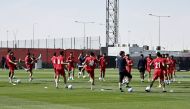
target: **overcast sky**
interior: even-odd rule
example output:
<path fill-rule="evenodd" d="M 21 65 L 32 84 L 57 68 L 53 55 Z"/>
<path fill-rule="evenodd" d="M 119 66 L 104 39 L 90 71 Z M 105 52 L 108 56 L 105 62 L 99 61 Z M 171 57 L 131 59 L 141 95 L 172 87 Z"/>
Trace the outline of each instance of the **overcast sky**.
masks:
<path fill-rule="evenodd" d="M 104 46 L 105 38 L 105 25 L 98 25 L 101 24 L 105 24 L 105 14 L 106 0 L 0 0 L 0 40 L 7 40 L 7 30 L 8 32 L 8 40 L 14 40 L 14 33 L 17 39 L 32 39 L 33 24 L 35 28 L 35 39 L 40 38 L 46 38 L 50 34 L 50 38 L 67 37 L 83 37 L 83 25 L 73 22 L 76 21 L 82 21 L 97 22 L 95 23 L 86 25 L 86 32 L 87 36 L 101 36 L 102 44 Z M 169 18 L 161 18 L 161 45 L 168 50 L 175 50 L 190 49 L 190 0 L 120 0 L 120 16 L 119 33 L 120 39 L 118 40 L 122 43 L 136 43 L 142 46 L 143 45 L 155 46 L 158 45 L 158 18 L 147 15 L 150 14 L 172 16 Z"/>

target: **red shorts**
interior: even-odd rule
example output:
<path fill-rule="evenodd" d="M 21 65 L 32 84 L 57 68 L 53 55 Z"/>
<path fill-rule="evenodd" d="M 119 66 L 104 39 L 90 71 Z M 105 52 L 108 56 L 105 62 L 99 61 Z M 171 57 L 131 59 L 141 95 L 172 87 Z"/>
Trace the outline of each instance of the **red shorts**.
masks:
<path fill-rule="evenodd" d="M 74 72 L 74 66 L 68 66 L 68 71 L 72 71 L 73 70 Z"/>
<path fill-rule="evenodd" d="M 93 70 L 91 69 L 86 69 L 86 70 L 91 78 L 94 78 L 94 68 Z"/>
<path fill-rule="evenodd" d="M 127 69 L 128 73 L 131 73 L 131 69 L 133 68 L 127 68 L 126 71 Z"/>
<path fill-rule="evenodd" d="M 26 67 L 29 71 L 32 71 L 33 65 L 27 64 Z"/>
<path fill-rule="evenodd" d="M 100 72 L 105 72 L 106 68 L 104 67 L 100 67 Z"/>
<path fill-rule="evenodd" d="M 10 73 L 14 73 L 15 67 L 16 66 L 9 66 Z"/>
<path fill-rule="evenodd" d="M 151 72 L 151 68 L 149 67 L 147 67 L 146 70 L 149 74 Z"/>
<path fill-rule="evenodd" d="M 154 70 L 153 80 L 154 80 L 158 79 L 159 76 L 160 80 L 164 81 L 164 75 L 162 71 L 163 70 Z"/>
<path fill-rule="evenodd" d="M 56 75 L 56 68 L 54 66 L 54 72 Z"/>
<path fill-rule="evenodd" d="M 65 76 L 65 72 L 64 69 L 56 69 L 56 75 L 60 75 Z"/>

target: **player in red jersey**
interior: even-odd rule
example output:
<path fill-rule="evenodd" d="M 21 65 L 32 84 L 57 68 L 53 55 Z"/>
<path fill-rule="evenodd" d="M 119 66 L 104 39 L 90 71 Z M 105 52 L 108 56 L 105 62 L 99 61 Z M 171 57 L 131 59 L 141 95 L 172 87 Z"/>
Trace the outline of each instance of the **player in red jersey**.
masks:
<path fill-rule="evenodd" d="M 85 65 L 85 69 L 88 73 L 90 77 L 91 86 L 91 90 L 93 90 L 93 85 L 95 85 L 94 82 L 94 70 L 96 67 L 96 63 L 97 65 L 98 61 L 95 57 L 94 53 L 92 52 L 91 52 L 89 57 L 86 58 L 83 64 Z"/>
<path fill-rule="evenodd" d="M 133 60 L 131 59 L 129 54 L 125 54 L 127 55 L 124 57 L 127 63 L 126 66 L 127 73 L 130 73 L 131 75 L 131 72 L 133 64 Z M 123 81 L 123 83 L 126 83 L 127 84 L 126 87 L 130 87 L 128 86 L 129 80 L 129 79 L 126 75 L 125 78 Z"/>
<path fill-rule="evenodd" d="M 62 51 L 60 51 L 60 54 L 57 58 L 56 72 L 55 85 L 57 89 L 58 87 L 59 77 L 61 74 L 64 80 L 65 88 L 67 88 L 67 84 L 65 83 L 67 83 L 66 79 L 65 70 L 64 69 L 66 64 L 67 66 L 67 63 L 64 63 L 64 59 L 63 55 L 64 57 L 64 52 Z"/>
<path fill-rule="evenodd" d="M 68 56 L 66 63 L 67 61 L 68 65 L 67 67 L 69 68 L 67 68 L 68 70 L 68 80 L 74 80 L 74 61 L 73 52 L 70 52 L 69 58 Z"/>
<path fill-rule="evenodd" d="M 53 57 L 51 59 L 52 65 L 53 63 L 54 73 L 54 80 L 56 77 L 56 71 L 57 59 L 56 52 L 54 52 Z"/>
<path fill-rule="evenodd" d="M 29 72 L 29 81 L 31 82 L 33 78 L 32 79 L 33 73 L 32 69 L 33 71 L 33 66 L 35 61 L 31 55 L 31 54 L 32 53 L 28 52 L 26 57 L 25 58 L 26 71 Z"/>
<path fill-rule="evenodd" d="M 131 59 L 129 54 L 128 53 L 125 57 L 127 63 L 126 70 L 129 72 L 127 73 L 131 73 L 131 71 L 133 64 L 133 60 Z"/>
<path fill-rule="evenodd" d="M 153 59 L 152 58 L 150 53 L 146 59 L 146 67 L 147 65 L 146 70 L 148 73 L 148 83 L 151 79 L 151 64 Z"/>
<path fill-rule="evenodd" d="M 176 59 L 175 61 L 173 54 L 171 57 L 171 63 L 172 61 L 171 68 L 172 76 L 171 74 L 172 81 L 176 81 L 175 80 L 176 73 L 175 75 L 176 69 Z"/>
<path fill-rule="evenodd" d="M 12 83 L 12 80 L 14 75 L 14 71 L 16 67 L 17 64 L 18 63 L 14 62 L 13 57 L 14 57 L 14 53 L 10 50 L 8 50 L 8 53 L 6 57 L 7 65 L 9 68 L 9 82 Z"/>
<path fill-rule="evenodd" d="M 171 65 L 172 63 L 170 58 L 168 53 L 167 55 L 166 53 L 166 64 L 167 76 L 167 80 L 165 81 L 167 85 L 171 83 L 171 75 L 172 71 L 171 70 Z"/>
<path fill-rule="evenodd" d="M 150 92 L 151 89 L 156 79 L 157 80 L 159 78 L 160 78 L 160 82 L 162 86 L 163 90 L 163 92 L 167 92 L 165 90 L 164 75 L 163 72 L 164 62 L 162 58 L 161 59 L 161 55 L 160 52 L 157 52 L 157 58 L 153 60 L 153 63 L 152 61 L 154 68 L 154 72 L 153 79 L 150 85 L 150 86 L 145 89 L 146 92 Z"/>
<path fill-rule="evenodd" d="M 106 53 L 103 53 L 102 57 L 100 57 L 99 61 L 100 71 L 100 75 L 99 80 L 101 80 L 105 81 L 105 74 L 107 61 L 106 58 Z"/>

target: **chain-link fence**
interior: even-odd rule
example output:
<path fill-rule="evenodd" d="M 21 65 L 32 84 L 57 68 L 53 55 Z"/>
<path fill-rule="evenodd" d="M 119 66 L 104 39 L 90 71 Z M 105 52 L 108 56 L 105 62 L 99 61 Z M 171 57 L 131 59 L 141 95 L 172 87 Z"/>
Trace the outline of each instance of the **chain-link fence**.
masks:
<path fill-rule="evenodd" d="M 59 49 L 57 48 L 64 49 L 99 49 L 101 44 L 100 43 L 100 36 L 96 36 L 98 37 L 79 37 L 63 38 L 55 38 L 53 39 L 49 38 L 43 39 L 27 40 L 23 40 L 1 41 L 0 43 L 0 47 L 3 48 L 50 48 Z"/>

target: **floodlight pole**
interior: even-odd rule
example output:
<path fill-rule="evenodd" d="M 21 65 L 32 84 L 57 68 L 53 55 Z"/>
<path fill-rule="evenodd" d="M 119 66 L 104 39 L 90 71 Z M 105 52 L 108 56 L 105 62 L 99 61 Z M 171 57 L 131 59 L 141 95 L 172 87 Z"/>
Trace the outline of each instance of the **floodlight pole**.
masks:
<path fill-rule="evenodd" d="M 85 48 L 85 44 L 86 32 L 86 24 L 94 23 L 96 22 L 85 22 L 79 21 L 75 21 L 75 23 L 79 23 L 83 24 L 83 29 L 84 37 L 83 41 L 84 45 L 84 50 Z"/>
<path fill-rule="evenodd" d="M 160 21 L 161 17 L 168 17 L 169 18 L 171 16 L 162 16 L 150 14 L 147 15 L 153 16 L 158 18 L 159 22 L 159 31 L 158 29 L 159 33 L 158 42 L 158 46 L 162 45 L 160 43 L 160 38 L 161 30 Z"/>

